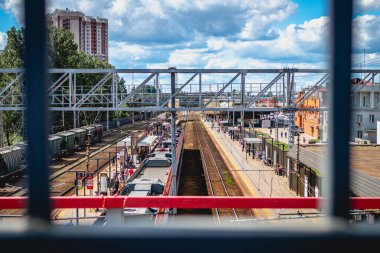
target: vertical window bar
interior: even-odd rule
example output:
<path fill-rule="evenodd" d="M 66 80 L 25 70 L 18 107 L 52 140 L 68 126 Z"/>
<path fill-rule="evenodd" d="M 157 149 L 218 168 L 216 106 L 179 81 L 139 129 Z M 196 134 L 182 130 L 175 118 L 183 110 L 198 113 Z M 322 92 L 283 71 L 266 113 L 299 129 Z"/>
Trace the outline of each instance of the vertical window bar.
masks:
<path fill-rule="evenodd" d="M 329 117 L 329 167 L 331 172 L 329 176 L 330 181 L 329 186 L 327 209 L 330 216 L 338 218 L 343 218 L 348 219 L 348 212 L 350 208 L 349 198 L 349 141 L 351 125 L 350 119 L 351 115 L 350 92 L 351 69 L 352 35 L 352 0 L 331 0 L 330 3 L 330 56 L 329 69 L 331 73 L 330 77 L 329 88 L 329 104 L 330 108 Z"/>
<path fill-rule="evenodd" d="M 45 0 L 24 0 L 25 12 L 25 43 L 26 47 L 25 56 L 25 74 L 26 78 L 25 82 L 26 98 L 26 128 L 28 148 L 27 152 L 28 160 L 28 189 L 29 193 L 28 208 L 28 215 L 33 218 L 38 218 L 48 221 L 50 220 L 50 211 L 49 192 L 48 173 L 47 124 L 47 115 L 46 66 L 46 36 L 45 13 Z"/>

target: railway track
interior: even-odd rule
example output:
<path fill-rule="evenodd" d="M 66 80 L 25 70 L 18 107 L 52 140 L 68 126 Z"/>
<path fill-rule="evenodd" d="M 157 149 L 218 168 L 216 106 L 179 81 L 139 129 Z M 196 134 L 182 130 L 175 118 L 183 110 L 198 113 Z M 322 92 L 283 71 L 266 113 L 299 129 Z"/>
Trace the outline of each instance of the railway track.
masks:
<path fill-rule="evenodd" d="M 225 165 L 211 139 L 203 125 L 197 119 L 194 123 L 195 130 L 201 155 L 202 162 L 207 182 L 209 193 L 213 196 L 237 196 L 242 195 L 240 191 L 234 183 Z M 229 224 L 233 221 L 240 225 L 240 218 L 254 217 L 250 209 L 239 209 L 231 208 L 233 209 L 220 208 L 218 209 L 214 209 L 213 212 L 219 224 Z"/>
<path fill-rule="evenodd" d="M 108 131 L 104 136 L 106 136 L 100 145 L 98 144 L 96 149 L 90 154 L 90 159 L 94 158 L 99 155 L 106 150 L 110 148 L 119 141 L 124 138 L 126 134 L 128 134 L 134 130 L 137 130 L 134 128 L 138 127 L 137 131 L 138 130 L 143 129 L 149 123 L 146 122 L 142 123 L 136 123 L 132 125 L 128 125 L 127 127 L 122 127 L 121 129 Z M 85 154 L 79 158 L 73 161 L 71 161 L 59 168 L 54 170 L 49 177 L 49 182 L 58 181 L 58 179 L 63 176 L 70 171 L 75 171 L 75 169 L 86 164 L 87 158 Z M 27 196 L 27 186 L 24 186 L 6 195 L 7 196 Z M 54 195 L 63 196 L 71 192 L 75 188 L 72 186 L 59 193 L 53 194 Z M 107 165 L 109 161 L 108 160 L 100 164 L 99 168 L 91 169 L 90 167 L 90 172 L 93 173 Z"/>

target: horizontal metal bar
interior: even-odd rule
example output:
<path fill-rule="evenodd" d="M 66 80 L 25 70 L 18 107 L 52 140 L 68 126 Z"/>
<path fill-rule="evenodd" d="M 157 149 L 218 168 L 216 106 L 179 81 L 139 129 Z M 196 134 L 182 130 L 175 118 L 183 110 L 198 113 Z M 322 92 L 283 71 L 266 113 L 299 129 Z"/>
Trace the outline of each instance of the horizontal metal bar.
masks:
<path fill-rule="evenodd" d="M 201 208 L 205 209 L 214 208 L 297 208 L 314 209 L 319 208 L 319 204 L 325 198 L 307 197 L 302 198 L 296 197 L 280 197 L 275 198 L 269 197 L 221 197 L 199 196 L 155 196 L 141 197 L 113 196 L 109 197 L 105 196 L 99 196 L 97 197 L 51 197 L 52 207 L 61 209 L 68 208 L 121 208 L 132 207 L 141 208 L 146 207 L 169 208 L 182 208 L 197 209 Z M 380 198 L 350 198 L 352 209 L 358 210 L 361 209 L 380 209 Z M 22 209 L 26 207 L 28 197 L 0 197 L 0 209 Z"/>
<path fill-rule="evenodd" d="M 176 69 L 171 72 L 178 73 L 241 73 L 256 73 L 254 74 L 283 73 L 328 73 L 328 69 Z M 65 73 L 69 72 L 78 74 L 81 73 L 85 74 L 106 73 L 164 73 L 172 73 L 167 69 L 48 69 L 47 72 L 50 73 Z M 380 73 L 380 69 L 351 69 L 351 73 Z M 14 69 L 4 68 L 0 69 L 0 73 L 22 73 L 25 71 L 22 69 Z"/>
<path fill-rule="evenodd" d="M 150 107 L 146 106 L 144 107 L 85 107 L 81 107 L 77 108 L 71 107 L 49 107 L 48 109 L 51 111 L 112 111 L 122 111 L 131 112 L 160 111 L 164 112 L 169 111 L 211 111 L 234 112 L 232 111 L 239 112 L 243 111 L 246 112 L 253 112 L 251 111 L 260 112 L 268 112 L 287 111 L 291 110 L 296 111 L 328 111 L 328 108 L 298 108 L 294 107 L 284 108 L 273 108 L 263 107 L 243 108 L 239 107 L 233 108 L 229 108 L 215 107 L 214 108 L 208 107 L 179 107 L 174 109 L 165 107 Z M 22 111 L 26 109 L 23 107 L 0 107 L 0 111 Z"/>

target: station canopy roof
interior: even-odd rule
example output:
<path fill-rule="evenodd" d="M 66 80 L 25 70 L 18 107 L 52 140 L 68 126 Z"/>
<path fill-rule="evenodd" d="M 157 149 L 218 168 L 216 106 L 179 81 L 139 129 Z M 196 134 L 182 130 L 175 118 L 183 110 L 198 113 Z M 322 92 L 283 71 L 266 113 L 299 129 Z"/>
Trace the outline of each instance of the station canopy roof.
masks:
<path fill-rule="evenodd" d="M 120 147 L 131 146 L 131 137 L 127 137 L 123 139 L 117 143 L 117 146 Z"/>
<path fill-rule="evenodd" d="M 153 135 L 149 135 L 145 137 L 138 143 L 139 148 L 141 146 L 152 146 L 154 142 L 158 137 Z"/>
<path fill-rule="evenodd" d="M 248 144 L 258 144 L 262 143 L 262 140 L 258 138 L 244 138 L 245 143 Z"/>

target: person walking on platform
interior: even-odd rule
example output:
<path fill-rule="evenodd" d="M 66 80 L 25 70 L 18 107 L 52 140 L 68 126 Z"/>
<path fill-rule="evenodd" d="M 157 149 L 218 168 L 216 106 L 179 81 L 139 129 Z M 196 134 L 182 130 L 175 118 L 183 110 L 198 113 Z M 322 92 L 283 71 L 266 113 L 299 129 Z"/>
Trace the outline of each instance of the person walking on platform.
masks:
<path fill-rule="evenodd" d="M 117 192 L 119 188 L 119 181 L 117 177 L 114 183 L 112 194 L 113 195 L 115 195 Z"/>

